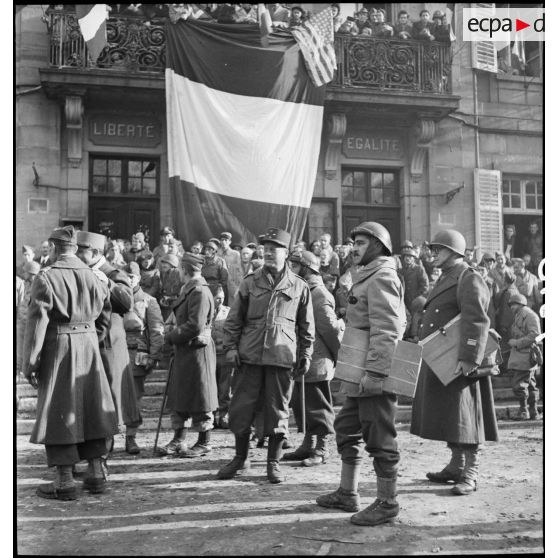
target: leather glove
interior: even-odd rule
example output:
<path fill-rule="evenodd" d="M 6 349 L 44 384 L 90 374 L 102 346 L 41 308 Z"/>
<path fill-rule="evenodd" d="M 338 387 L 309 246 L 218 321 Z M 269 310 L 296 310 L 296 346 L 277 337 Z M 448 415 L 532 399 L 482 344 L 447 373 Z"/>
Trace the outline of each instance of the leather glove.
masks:
<path fill-rule="evenodd" d="M 383 385 L 385 376 L 382 375 L 375 372 L 365 371 L 365 375 L 361 379 L 359 386 L 359 395 L 364 396 L 377 396 L 383 394 Z"/>
<path fill-rule="evenodd" d="M 295 370 L 293 370 L 292 377 L 297 378 L 305 376 L 309 371 L 311 362 L 310 358 L 302 357 L 299 361 L 297 366 Z"/>
<path fill-rule="evenodd" d="M 226 362 L 233 365 L 238 368 L 240 365 L 240 359 L 238 350 L 234 349 L 231 349 L 226 352 L 225 358 Z"/>
<path fill-rule="evenodd" d="M 468 376 L 473 373 L 476 368 L 478 368 L 478 366 L 474 363 L 469 362 L 460 360 L 455 371 L 455 375 L 457 376 L 461 374 L 467 377 Z"/>
<path fill-rule="evenodd" d="M 38 389 L 39 385 L 38 376 L 36 372 L 31 372 L 31 373 L 27 378 L 28 381 L 33 388 Z"/>

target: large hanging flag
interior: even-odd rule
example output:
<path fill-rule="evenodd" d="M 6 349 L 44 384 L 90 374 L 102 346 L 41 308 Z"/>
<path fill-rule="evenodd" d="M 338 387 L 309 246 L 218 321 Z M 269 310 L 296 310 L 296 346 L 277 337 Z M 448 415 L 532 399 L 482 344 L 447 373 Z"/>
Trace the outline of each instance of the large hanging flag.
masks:
<path fill-rule="evenodd" d="M 84 5 L 76 4 L 75 8 L 78 21 L 82 35 L 87 45 L 92 61 L 95 62 L 103 49 L 107 46 L 106 27 L 106 20 L 108 16 L 107 4 L 93 5 Z"/>
<path fill-rule="evenodd" d="M 268 48 L 262 47 L 259 25 L 233 24 L 180 20 L 167 26 L 166 105 L 167 109 L 168 163 L 174 221 L 178 234 L 187 244 L 212 237 L 224 230 L 232 232 L 234 241 L 244 243 L 253 241 L 270 226 L 287 229 L 295 242 L 302 234 L 313 192 L 320 148 L 325 88 L 314 86 L 305 68 L 299 47 L 289 32 L 270 34 Z"/>

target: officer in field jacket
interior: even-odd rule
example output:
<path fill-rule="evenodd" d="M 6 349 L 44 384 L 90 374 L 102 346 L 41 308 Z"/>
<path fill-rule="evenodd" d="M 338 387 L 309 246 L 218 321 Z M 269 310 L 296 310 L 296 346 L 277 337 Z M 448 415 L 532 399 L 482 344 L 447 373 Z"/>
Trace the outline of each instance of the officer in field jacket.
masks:
<path fill-rule="evenodd" d="M 309 288 L 305 281 L 293 273 L 286 263 L 291 235 L 282 229 L 270 228 L 259 240 L 264 246 L 264 266 L 244 278 L 231 308 L 224 330 L 224 349 L 227 353 L 227 358 L 239 371 L 229 411 L 229 427 L 235 435 L 236 457 L 218 472 L 218 478 L 225 479 L 231 478 L 249 468 L 248 456 L 250 432 L 260 397 L 263 392 L 264 426 L 264 435 L 269 436 L 267 463 L 267 478 L 272 483 L 282 482 L 279 465 L 283 439 L 288 430 L 289 406 L 293 383 L 291 375 L 295 367 L 295 375 L 309 373 L 314 338 L 314 320 Z"/>
<path fill-rule="evenodd" d="M 351 522 L 358 525 L 372 526 L 393 520 L 400 513 L 396 497 L 397 473 L 400 456 L 396 440 L 395 418 L 397 402 L 395 394 L 383 392 L 384 378 L 389 375 L 394 351 L 405 330 L 406 316 L 404 301 L 404 290 L 392 255 L 392 243 L 388 230 L 377 222 L 364 222 L 351 231 L 351 236 L 354 240 L 353 257 L 357 268 L 353 275 L 353 284 L 348 301 L 346 326 L 368 331 L 370 336 L 365 375 L 359 384 L 342 382 L 341 389 L 347 396 L 334 424 L 338 450 L 342 459 L 341 482 L 337 491 L 318 497 L 317 502 L 320 506 L 358 512 L 360 506 L 358 491 L 359 471 L 362 460 L 363 446 L 373 459 L 377 485 L 377 498 L 371 505 L 351 517 Z"/>

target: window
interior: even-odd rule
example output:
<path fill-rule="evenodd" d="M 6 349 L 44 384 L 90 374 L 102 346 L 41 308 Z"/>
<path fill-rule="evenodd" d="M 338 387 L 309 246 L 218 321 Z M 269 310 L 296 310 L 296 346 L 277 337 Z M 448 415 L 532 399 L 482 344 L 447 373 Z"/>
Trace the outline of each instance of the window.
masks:
<path fill-rule="evenodd" d="M 158 194 L 159 163 L 157 159 L 134 157 L 119 158 L 98 156 L 92 156 L 90 190 L 94 194 L 144 196 L 154 196 Z"/>
<path fill-rule="evenodd" d="M 344 204 L 388 205 L 399 205 L 398 178 L 398 174 L 393 171 L 373 169 L 369 170 L 355 169 L 343 169 L 342 174 L 342 199 Z"/>
<path fill-rule="evenodd" d="M 538 178 L 504 177 L 502 181 L 502 199 L 503 211 L 506 213 L 531 213 L 538 214 L 542 213 L 543 207 L 543 186 L 542 179 Z"/>

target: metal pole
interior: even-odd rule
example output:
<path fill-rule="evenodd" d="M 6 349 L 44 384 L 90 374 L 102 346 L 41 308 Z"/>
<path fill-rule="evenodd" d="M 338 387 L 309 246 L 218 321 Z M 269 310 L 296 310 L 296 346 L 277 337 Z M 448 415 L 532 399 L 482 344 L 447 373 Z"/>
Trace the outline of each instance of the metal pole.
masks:
<path fill-rule="evenodd" d="M 305 383 L 304 376 L 302 376 L 301 383 L 301 396 L 302 418 L 302 432 L 305 436 L 306 432 L 306 427 L 305 406 Z"/>
<path fill-rule="evenodd" d="M 159 435 L 162 422 L 163 413 L 165 408 L 168 393 L 168 389 L 173 369 L 174 361 L 174 356 L 172 356 L 169 362 L 169 370 L 162 403 L 161 410 L 159 416 L 154 445 L 153 450 L 153 457 L 156 457 L 157 446 L 158 442 Z"/>

